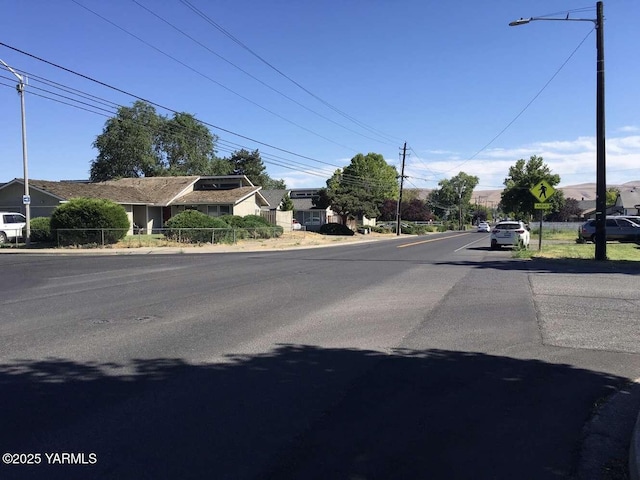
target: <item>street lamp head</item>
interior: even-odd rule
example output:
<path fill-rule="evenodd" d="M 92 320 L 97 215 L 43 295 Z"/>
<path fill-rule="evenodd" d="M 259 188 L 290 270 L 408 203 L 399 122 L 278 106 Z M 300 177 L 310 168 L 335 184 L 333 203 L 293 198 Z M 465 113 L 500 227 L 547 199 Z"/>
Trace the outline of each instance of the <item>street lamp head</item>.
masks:
<path fill-rule="evenodd" d="M 520 18 L 520 19 L 513 21 L 509 23 L 509 26 L 517 26 L 527 24 L 533 19 L 531 18 Z"/>

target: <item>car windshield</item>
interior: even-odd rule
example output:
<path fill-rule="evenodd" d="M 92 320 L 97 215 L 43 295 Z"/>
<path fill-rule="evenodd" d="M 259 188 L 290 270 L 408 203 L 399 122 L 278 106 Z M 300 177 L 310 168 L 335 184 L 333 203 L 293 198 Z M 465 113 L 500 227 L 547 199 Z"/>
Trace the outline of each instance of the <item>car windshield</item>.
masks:
<path fill-rule="evenodd" d="M 520 225 L 518 224 L 510 223 L 508 224 L 500 224 L 496 226 L 497 229 L 508 230 L 516 230 L 520 228 Z"/>

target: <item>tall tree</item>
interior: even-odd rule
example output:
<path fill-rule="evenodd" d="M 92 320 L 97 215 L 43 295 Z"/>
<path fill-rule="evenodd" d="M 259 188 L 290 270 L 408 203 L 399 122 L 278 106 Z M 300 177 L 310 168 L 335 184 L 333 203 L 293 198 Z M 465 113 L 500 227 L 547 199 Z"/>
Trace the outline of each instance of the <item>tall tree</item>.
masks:
<path fill-rule="evenodd" d="M 98 135 L 92 146 L 98 150 L 97 158 L 93 160 L 90 169 L 91 181 L 102 181 L 122 177 L 139 177 L 156 175 L 161 169 L 161 163 L 158 145 L 158 133 L 163 120 L 156 112 L 153 106 L 141 101 L 136 101 L 132 107 L 120 107 L 116 116 L 106 121 L 102 134 Z"/>
<path fill-rule="evenodd" d="M 166 175 L 203 175 L 228 174 L 230 170 L 228 162 L 221 161 L 215 157 L 215 143 L 217 139 L 206 127 L 191 115 L 186 113 L 176 113 L 171 119 L 157 114 L 153 106 L 143 101 L 137 101 L 130 107 L 120 107 L 115 117 L 108 119 L 101 133 L 92 145 L 98 150 L 98 156 L 91 162 L 90 173 L 91 181 L 101 181 L 123 177 L 136 177 Z"/>
<path fill-rule="evenodd" d="M 519 159 L 514 166 L 509 167 L 509 175 L 504 181 L 505 188 L 501 194 L 501 208 L 507 215 L 524 220 L 530 221 L 535 212 L 534 205 L 537 201 L 529 190 L 543 180 L 553 187 L 560 183 L 560 175 L 552 174 L 550 169 L 544 162 L 541 156 L 532 155 L 529 160 Z M 564 200 L 563 196 L 557 191 L 549 200 L 552 212 L 559 211 Z"/>
<path fill-rule="evenodd" d="M 381 207 L 385 200 L 398 198 L 399 191 L 397 168 L 388 164 L 382 155 L 375 153 L 370 153 L 366 155 L 358 154 L 352 158 L 350 164 L 343 169 L 337 170 L 327 182 L 327 187 L 321 191 L 319 197 L 314 200 L 314 205 L 321 206 L 326 203 L 346 222 L 349 217 L 366 216 L 370 218 L 375 218 L 379 216 Z"/>
<path fill-rule="evenodd" d="M 565 222 L 570 220 L 579 218 L 580 214 L 582 213 L 582 209 L 580 208 L 578 200 L 573 198 L 565 198 L 562 206 L 557 212 L 553 212 L 548 216 L 548 220 L 552 221 L 556 221 Z M 562 193 L 561 189 L 557 193 L 563 194 Z"/>
<path fill-rule="evenodd" d="M 186 113 L 175 113 L 173 117 L 164 121 L 159 130 L 159 137 L 158 148 L 161 155 L 162 167 L 168 175 L 193 175 L 214 174 L 216 169 L 214 145 L 217 139 L 206 126 L 196 120 L 193 115 Z M 222 173 L 228 173 L 228 168 Z"/>
<path fill-rule="evenodd" d="M 478 177 L 467 174 L 464 172 L 460 172 L 450 179 L 443 179 L 438 183 L 439 187 L 431 192 L 427 203 L 439 216 L 451 219 L 456 218 L 464 223 L 466 219 L 472 194 L 479 181 Z"/>
<path fill-rule="evenodd" d="M 268 174 L 258 149 L 251 151 L 243 149 L 233 152 L 228 161 L 231 167 L 231 173 L 235 175 L 245 175 L 255 185 L 261 186 L 265 189 L 286 189 L 285 181 L 281 179 L 277 180 L 271 178 Z"/>

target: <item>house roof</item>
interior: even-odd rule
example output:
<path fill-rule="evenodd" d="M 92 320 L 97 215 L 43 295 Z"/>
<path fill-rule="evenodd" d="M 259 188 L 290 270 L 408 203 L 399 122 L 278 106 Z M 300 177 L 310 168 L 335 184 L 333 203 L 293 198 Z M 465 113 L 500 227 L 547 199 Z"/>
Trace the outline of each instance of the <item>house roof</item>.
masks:
<path fill-rule="evenodd" d="M 292 198 L 293 205 L 295 211 L 309 210 L 329 210 L 328 208 L 326 209 L 313 206 L 312 198 L 297 198 L 299 199 Z"/>
<path fill-rule="evenodd" d="M 280 205 L 283 198 L 290 190 L 278 189 L 274 189 L 272 190 L 261 190 L 262 195 L 267 201 L 272 209 L 277 209 Z"/>
<path fill-rule="evenodd" d="M 268 202 L 260 192 L 261 187 L 253 185 L 243 176 L 234 176 L 220 177 L 220 179 L 245 179 L 242 183 L 251 185 L 228 189 L 212 190 L 191 190 L 198 180 L 219 177 L 177 176 L 169 177 L 124 178 L 95 183 L 74 181 L 60 181 L 30 180 L 30 186 L 62 200 L 67 200 L 79 197 L 108 199 L 123 204 L 141 204 L 163 206 L 174 204 L 236 204 L 252 195 L 256 195 L 256 203 L 261 206 L 269 206 Z M 12 182 L 24 183 L 22 179 L 16 179 Z"/>
<path fill-rule="evenodd" d="M 124 178 L 97 183 L 101 188 L 113 186 L 118 187 L 126 187 L 135 189 L 139 194 L 141 199 L 148 199 L 143 203 L 151 203 L 161 205 L 167 205 L 180 195 L 200 178 L 199 176 L 172 176 L 168 177 Z M 122 203 L 137 203 L 119 200 Z"/>
<path fill-rule="evenodd" d="M 623 208 L 627 209 L 636 208 L 640 208 L 636 205 L 640 205 L 640 189 L 634 189 L 620 191 L 620 198 Z"/>
<path fill-rule="evenodd" d="M 239 187 L 239 188 L 224 190 L 198 190 L 190 192 L 174 200 L 173 204 L 189 205 L 206 204 L 235 204 L 252 195 L 257 193 L 258 200 L 262 200 L 266 206 L 267 200 L 261 195 L 259 191 L 261 187 Z"/>
<path fill-rule="evenodd" d="M 62 200 L 67 200 L 79 197 L 107 199 L 121 203 L 140 204 L 153 203 L 153 200 L 143 191 L 132 186 L 124 185 L 101 183 L 59 182 L 40 180 L 29 180 L 29 186 L 50 194 Z"/>

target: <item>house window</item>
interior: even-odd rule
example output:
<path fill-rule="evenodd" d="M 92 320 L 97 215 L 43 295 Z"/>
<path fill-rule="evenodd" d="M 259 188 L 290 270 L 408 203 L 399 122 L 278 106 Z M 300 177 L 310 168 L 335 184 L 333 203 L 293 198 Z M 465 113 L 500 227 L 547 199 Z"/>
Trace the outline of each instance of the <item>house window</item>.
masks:
<path fill-rule="evenodd" d="M 229 205 L 209 205 L 208 208 L 208 215 L 214 217 L 216 217 L 226 215 L 230 215 L 231 213 L 231 206 Z"/>
<path fill-rule="evenodd" d="M 305 212 L 301 212 L 303 213 L 303 224 L 306 225 L 321 225 L 321 212 L 319 211 L 309 211 Z"/>

